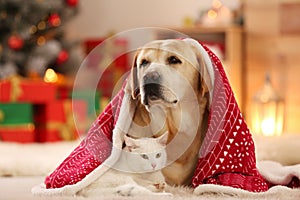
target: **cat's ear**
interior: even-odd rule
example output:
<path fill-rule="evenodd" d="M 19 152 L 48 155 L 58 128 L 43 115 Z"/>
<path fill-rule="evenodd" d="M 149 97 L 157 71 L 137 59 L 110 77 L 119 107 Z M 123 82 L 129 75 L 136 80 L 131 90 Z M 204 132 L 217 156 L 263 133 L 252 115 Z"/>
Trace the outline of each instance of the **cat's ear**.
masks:
<path fill-rule="evenodd" d="M 165 145 L 167 144 L 168 138 L 168 131 L 164 133 L 164 134 L 157 138 L 157 140 L 160 144 Z"/>
<path fill-rule="evenodd" d="M 124 139 L 127 149 L 128 147 L 129 152 L 130 152 L 134 149 L 138 148 L 139 147 L 136 143 L 136 140 L 126 135 L 124 135 Z"/>

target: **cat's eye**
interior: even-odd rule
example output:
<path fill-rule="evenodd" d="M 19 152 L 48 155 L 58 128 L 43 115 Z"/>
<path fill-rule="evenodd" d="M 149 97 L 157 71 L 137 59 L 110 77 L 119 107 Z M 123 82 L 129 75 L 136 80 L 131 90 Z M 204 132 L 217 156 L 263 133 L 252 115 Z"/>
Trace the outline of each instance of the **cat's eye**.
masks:
<path fill-rule="evenodd" d="M 141 157 L 144 159 L 149 159 L 149 158 L 146 154 L 142 154 Z"/>
<path fill-rule="evenodd" d="M 161 157 L 161 153 L 157 153 L 156 156 L 156 158 L 160 158 Z"/>
<path fill-rule="evenodd" d="M 174 56 L 170 56 L 170 58 L 169 56 L 167 60 L 169 64 L 181 64 L 182 62 L 178 57 Z"/>

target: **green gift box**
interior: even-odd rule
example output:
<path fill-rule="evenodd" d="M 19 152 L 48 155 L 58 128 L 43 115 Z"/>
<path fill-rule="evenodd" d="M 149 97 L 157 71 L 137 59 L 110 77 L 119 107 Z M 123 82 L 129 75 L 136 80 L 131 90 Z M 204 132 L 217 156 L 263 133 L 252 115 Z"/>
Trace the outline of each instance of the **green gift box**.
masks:
<path fill-rule="evenodd" d="M 12 125 L 25 124 L 33 123 L 33 108 L 32 104 L 26 103 L 0 103 L 0 126 Z"/>
<path fill-rule="evenodd" d="M 24 143 L 35 142 L 35 127 L 33 121 L 33 107 L 31 104 L 27 103 L 0 103 L 0 140 L 2 141 L 13 142 L 19 142 Z"/>

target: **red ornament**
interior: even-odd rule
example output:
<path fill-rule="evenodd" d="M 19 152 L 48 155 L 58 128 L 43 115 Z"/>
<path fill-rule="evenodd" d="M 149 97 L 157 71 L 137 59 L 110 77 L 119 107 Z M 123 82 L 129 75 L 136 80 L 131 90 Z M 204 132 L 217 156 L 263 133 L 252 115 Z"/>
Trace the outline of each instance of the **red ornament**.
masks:
<path fill-rule="evenodd" d="M 52 13 L 48 18 L 48 24 L 49 22 L 50 26 L 55 27 L 59 26 L 61 23 L 61 19 L 59 15 L 60 14 L 54 13 Z"/>
<path fill-rule="evenodd" d="M 74 7 L 78 5 L 78 0 L 65 0 L 65 2 L 66 2 L 68 6 L 73 7 Z"/>
<path fill-rule="evenodd" d="M 23 38 L 19 37 L 21 36 L 15 35 L 13 35 L 9 37 L 7 43 L 8 41 L 8 45 L 11 49 L 15 50 L 19 50 L 24 46 L 24 42 Z"/>
<path fill-rule="evenodd" d="M 56 62 L 58 64 L 62 64 L 67 61 L 69 57 L 69 53 L 65 50 L 64 50 L 60 51 L 60 52 L 57 57 Z"/>

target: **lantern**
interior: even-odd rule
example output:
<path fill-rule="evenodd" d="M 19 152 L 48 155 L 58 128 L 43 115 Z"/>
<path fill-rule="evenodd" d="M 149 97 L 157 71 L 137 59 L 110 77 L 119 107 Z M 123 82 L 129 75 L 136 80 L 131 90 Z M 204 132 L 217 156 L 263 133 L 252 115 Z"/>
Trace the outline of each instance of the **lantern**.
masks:
<path fill-rule="evenodd" d="M 271 83 L 270 77 L 267 73 L 264 84 L 261 90 L 256 93 L 253 98 L 253 106 L 252 127 L 254 132 L 266 136 L 277 136 L 281 135 L 283 131 L 284 115 L 284 103 L 283 99 L 277 94 L 273 87 Z"/>

